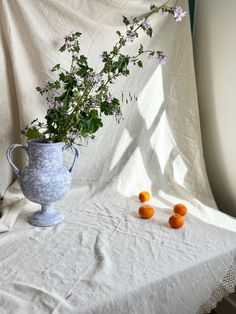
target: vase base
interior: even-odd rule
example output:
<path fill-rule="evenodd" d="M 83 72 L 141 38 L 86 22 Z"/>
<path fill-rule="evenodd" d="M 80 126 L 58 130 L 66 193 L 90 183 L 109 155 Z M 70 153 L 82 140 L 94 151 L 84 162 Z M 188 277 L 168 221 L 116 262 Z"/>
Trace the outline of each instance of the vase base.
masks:
<path fill-rule="evenodd" d="M 29 223 L 34 226 L 45 227 L 49 227 L 54 226 L 61 223 L 64 219 L 64 214 L 56 210 L 52 211 L 54 212 L 50 212 L 44 211 L 45 212 L 39 211 L 35 212 L 28 220 Z"/>

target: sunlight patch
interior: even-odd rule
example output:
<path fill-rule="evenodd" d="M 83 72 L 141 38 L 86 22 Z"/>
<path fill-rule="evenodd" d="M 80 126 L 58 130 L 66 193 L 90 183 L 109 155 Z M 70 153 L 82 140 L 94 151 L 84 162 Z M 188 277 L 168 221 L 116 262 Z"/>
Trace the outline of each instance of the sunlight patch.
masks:
<path fill-rule="evenodd" d="M 138 146 L 132 155 L 131 155 L 124 168 L 121 172 L 118 179 L 117 188 L 118 192 L 125 196 L 129 196 L 136 195 L 142 190 L 150 190 L 151 188 L 151 181 L 147 173 L 147 171 L 144 164 L 141 152 L 139 147 Z"/>
<path fill-rule="evenodd" d="M 173 163 L 174 179 L 175 181 L 183 186 L 184 186 L 184 182 L 185 176 L 188 170 L 185 163 L 180 155 L 179 155 L 174 159 Z"/>
<path fill-rule="evenodd" d="M 169 161 L 171 151 L 176 145 L 172 135 L 170 127 L 168 122 L 167 117 L 165 112 L 164 111 L 157 126 L 150 139 L 150 142 L 153 149 L 156 153 L 159 161 L 162 174 L 164 174 L 164 172 L 165 168 Z"/>
<path fill-rule="evenodd" d="M 145 122 L 148 130 L 150 128 L 162 105 L 164 101 L 163 82 L 161 67 L 159 66 L 158 66 L 146 84 L 144 88 L 138 98 L 138 108 L 141 115 L 145 118 Z"/>
<path fill-rule="evenodd" d="M 113 156 L 112 158 L 111 165 L 109 170 L 111 171 L 118 163 L 122 157 L 130 143 L 132 142 L 132 138 L 129 133 L 127 129 L 124 129 L 124 130 L 118 143 L 116 147 L 116 151 L 115 151 Z"/>

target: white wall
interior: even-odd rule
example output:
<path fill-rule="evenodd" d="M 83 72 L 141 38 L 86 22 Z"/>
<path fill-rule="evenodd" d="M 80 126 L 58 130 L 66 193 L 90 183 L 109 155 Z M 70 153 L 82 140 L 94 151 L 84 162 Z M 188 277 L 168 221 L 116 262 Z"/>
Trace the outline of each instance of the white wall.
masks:
<path fill-rule="evenodd" d="M 232 215 L 236 216 L 236 14 L 236 0 L 196 0 L 194 39 L 194 54 L 200 113 L 204 152 L 207 169 L 211 186 L 218 205 L 220 209 Z"/>

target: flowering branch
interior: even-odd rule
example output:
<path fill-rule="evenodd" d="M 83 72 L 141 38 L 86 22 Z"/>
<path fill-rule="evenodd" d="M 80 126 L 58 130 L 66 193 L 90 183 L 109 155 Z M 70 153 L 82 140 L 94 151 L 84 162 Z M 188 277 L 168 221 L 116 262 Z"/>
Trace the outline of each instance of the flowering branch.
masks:
<path fill-rule="evenodd" d="M 24 132 L 28 139 L 43 138 L 53 142 L 75 143 L 83 138 L 93 138 L 96 131 L 103 126 L 102 119 L 102 115 L 114 115 L 119 123 L 122 118 L 120 100 L 112 95 L 109 88 L 119 76 L 129 76 L 131 66 L 137 66 L 142 68 L 143 64 L 140 58 L 143 54 L 148 54 L 148 59 L 154 60 L 159 64 L 165 64 L 166 60 L 166 56 L 162 51 L 156 50 L 145 50 L 141 43 L 136 55 L 130 56 L 120 52 L 127 44 L 131 43 L 138 38 L 140 30 L 144 31 L 149 37 L 152 37 L 153 31 L 149 21 L 149 17 L 154 14 L 160 12 L 162 16 L 171 14 L 178 23 L 186 14 L 180 6 L 170 7 L 165 4 L 160 6 L 151 3 L 150 12 L 143 19 L 133 18 L 129 19 L 123 15 L 123 22 L 126 27 L 125 35 L 117 30 L 118 40 L 110 52 L 103 51 L 101 55 L 103 66 L 101 70 L 97 74 L 89 65 L 86 57 L 80 53 L 79 39 L 82 34 L 79 32 L 72 32 L 64 38 L 64 43 L 58 51 L 71 53 L 71 64 L 70 71 L 63 69 L 60 64 L 56 64 L 50 71 L 57 73 L 57 79 L 49 82 L 44 86 L 36 88 L 39 93 L 45 97 L 48 104 L 48 109 L 45 118 L 46 122 L 42 123 L 36 119 L 30 123 L 32 125 L 26 127 Z M 129 98 L 132 99 L 131 93 Z"/>

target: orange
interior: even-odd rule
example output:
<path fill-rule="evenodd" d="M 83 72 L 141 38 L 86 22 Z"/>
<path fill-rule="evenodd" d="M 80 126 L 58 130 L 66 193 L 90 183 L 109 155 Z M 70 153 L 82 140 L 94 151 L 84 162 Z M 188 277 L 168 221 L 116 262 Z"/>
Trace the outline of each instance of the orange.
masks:
<path fill-rule="evenodd" d="M 187 214 L 188 210 L 186 206 L 182 204 L 176 204 L 173 209 L 173 212 L 176 214 L 180 214 L 178 215 L 185 216 Z"/>
<path fill-rule="evenodd" d="M 150 195 L 147 191 L 143 191 L 139 193 L 139 200 L 142 202 L 146 202 L 150 200 Z"/>
<path fill-rule="evenodd" d="M 184 219 L 183 216 L 177 214 L 173 214 L 169 219 L 169 223 L 172 228 L 179 228 L 183 227 L 184 223 Z"/>
<path fill-rule="evenodd" d="M 141 206 L 139 209 L 139 214 L 141 218 L 145 218 L 146 219 L 151 218 L 154 214 L 155 212 L 153 207 L 149 206 Z"/>

